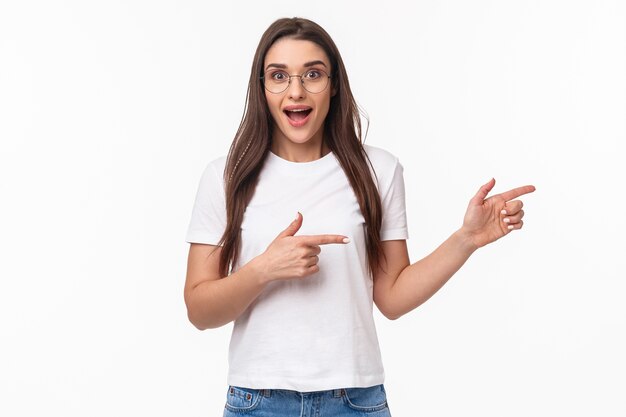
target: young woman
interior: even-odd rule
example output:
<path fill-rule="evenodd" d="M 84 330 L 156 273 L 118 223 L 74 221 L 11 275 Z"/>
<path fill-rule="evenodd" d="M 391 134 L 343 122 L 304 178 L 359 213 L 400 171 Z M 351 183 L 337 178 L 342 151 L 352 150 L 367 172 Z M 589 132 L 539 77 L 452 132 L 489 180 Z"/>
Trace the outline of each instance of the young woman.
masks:
<path fill-rule="evenodd" d="M 186 239 L 191 244 L 184 295 L 190 321 L 199 329 L 215 328 L 234 321 L 229 354 L 228 388 L 224 416 L 306 416 L 390 415 L 383 384 L 384 374 L 372 312 L 373 302 L 388 319 L 397 319 L 426 301 L 457 271 L 475 250 L 523 226 L 522 202 L 514 199 L 535 189 L 530 185 L 486 198 L 495 183 L 493 179 L 481 187 L 469 203 L 462 227 L 427 257 L 411 265 L 408 257 L 403 170 L 397 158 L 385 150 L 362 144 L 360 118 L 341 57 L 331 37 L 317 24 L 304 18 L 278 19 L 263 34 L 253 61 L 245 113 L 228 154 L 209 163 L 202 175 Z"/>

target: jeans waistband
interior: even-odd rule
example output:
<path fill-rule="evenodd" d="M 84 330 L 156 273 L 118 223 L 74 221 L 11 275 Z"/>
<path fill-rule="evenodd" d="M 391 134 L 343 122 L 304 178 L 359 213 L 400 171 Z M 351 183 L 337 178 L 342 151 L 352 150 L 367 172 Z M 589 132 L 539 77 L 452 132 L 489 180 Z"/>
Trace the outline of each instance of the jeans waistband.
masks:
<path fill-rule="evenodd" d="M 344 395 L 344 389 L 335 389 L 326 391 L 331 393 L 333 397 L 338 398 Z M 272 391 L 276 391 L 275 390 L 269 389 L 261 389 L 260 392 L 264 397 L 271 397 Z M 319 394 L 325 391 L 320 391 L 322 392 L 315 392 Z M 300 393 L 303 394 L 309 394 L 307 393 Z"/>

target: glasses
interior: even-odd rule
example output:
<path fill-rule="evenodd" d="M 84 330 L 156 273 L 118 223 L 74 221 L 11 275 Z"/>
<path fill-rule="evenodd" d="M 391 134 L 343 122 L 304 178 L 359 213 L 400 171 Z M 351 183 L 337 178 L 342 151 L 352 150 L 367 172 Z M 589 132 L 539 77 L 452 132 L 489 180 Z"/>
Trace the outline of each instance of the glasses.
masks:
<path fill-rule="evenodd" d="M 314 94 L 319 93 L 325 90 L 331 77 L 325 71 L 318 69 L 311 69 L 306 71 L 300 75 L 290 75 L 283 70 L 273 69 L 265 72 L 264 76 L 259 77 L 263 80 L 264 86 L 269 92 L 276 94 L 281 93 L 287 90 L 293 77 L 299 77 L 302 85 L 305 90 Z"/>

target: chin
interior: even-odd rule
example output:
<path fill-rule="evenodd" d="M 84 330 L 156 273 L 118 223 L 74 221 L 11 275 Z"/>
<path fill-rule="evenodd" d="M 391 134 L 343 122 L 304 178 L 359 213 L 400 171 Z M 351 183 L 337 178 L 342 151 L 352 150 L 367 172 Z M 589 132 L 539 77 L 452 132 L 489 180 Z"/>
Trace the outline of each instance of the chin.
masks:
<path fill-rule="evenodd" d="M 304 138 L 294 137 L 287 137 L 287 139 L 294 143 L 299 144 L 305 144 L 311 141 L 312 140 L 312 136 L 309 136 Z"/>
<path fill-rule="evenodd" d="M 298 144 L 304 144 L 310 142 L 315 136 L 315 132 L 302 132 L 290 133 L 292 132 L 287 133 L 283 130 L 283 136 L 288 140 L 293 143 Z"/>

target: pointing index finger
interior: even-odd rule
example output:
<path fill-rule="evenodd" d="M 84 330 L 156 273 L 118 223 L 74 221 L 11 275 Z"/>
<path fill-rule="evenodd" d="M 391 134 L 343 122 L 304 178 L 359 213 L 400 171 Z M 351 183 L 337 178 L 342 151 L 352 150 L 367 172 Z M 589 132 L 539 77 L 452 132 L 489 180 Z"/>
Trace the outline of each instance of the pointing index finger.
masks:
<path fill-rule="evenodd" d="M 519 187 L 505 192 L 501 194 L 501 196 L 505 201 L 509 201 L 514 199 L 522 195 L 530 193 L 535 191 L 535 187 L 531 185 L 527 185 L 525 186 Z"/>
<path fill-rule="evenodd" d="M 324 235 L 318 235 L 298 236 L 305 244 L 310 245 L 340 244 L 350 243 L 350 238 L 340 235 L 322 234 Z"/>

